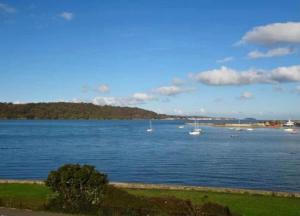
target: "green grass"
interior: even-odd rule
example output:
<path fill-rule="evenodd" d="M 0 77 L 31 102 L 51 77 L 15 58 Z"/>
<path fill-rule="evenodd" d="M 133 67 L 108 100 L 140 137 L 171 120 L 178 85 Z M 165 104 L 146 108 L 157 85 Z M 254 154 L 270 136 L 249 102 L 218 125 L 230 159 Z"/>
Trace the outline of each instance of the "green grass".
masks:
<path fill-rule="evenodd" d="M 13 183 L 11 184 L 0 184 L 0 205 L 8 207 L 25 208 L 26 208 L 34 210 L 38 210 L 42 209 L 47 200 L 47 196 L 51 194 L 50 190 L 46 187 L 42 185 L 32 184 L 23 184 Z"/>
<path fill-rule="evenodd" d="M 164 190 L 150 189 L 127 189 L 128 192 L 135 195 L 139 195 L 151 197 L 174 196 L 178 198 L 191 200 L 195 204 L 201 204 L 208 201 L 215 202 L 227 206 L 234 212 L 247 216 L 300 216 L 300 198 L 291 198 L 257 195 L 241 194 L 221 193 L 211 192 L 189 191 Z"/>
<path fill-rule="evenodd" d="M 215 202 L 229 207 L 233 211 L 242 215 L 249 216 L 300 216 L 300 198 L 290 198 L 267 196 L 243 194 L 220 193 L 212 192 L 186 191 L 167 190 L 149 189 L 127 189 L 126 191 L 136 196 L 157 197 L 173 196 L 178 198 L 191 200 L 195 204 L 201 204 L 208 201 Z M 0 184 L 0 205 L 10 207 L 23 208 L 27 208 L 35 210 L 42 209 L 47 200 L 47 197 L 51 195 L 50 191 L 46 186 L 30 184 Z"/>

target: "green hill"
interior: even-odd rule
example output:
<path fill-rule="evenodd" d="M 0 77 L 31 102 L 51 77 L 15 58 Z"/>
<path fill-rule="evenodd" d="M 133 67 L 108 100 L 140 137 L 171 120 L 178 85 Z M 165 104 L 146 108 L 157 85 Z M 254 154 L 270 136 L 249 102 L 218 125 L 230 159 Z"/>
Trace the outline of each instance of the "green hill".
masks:
<path fill-rule="evenodd" d="M 20 104 L 4 103 L 0 103 L 0 119 L 151 119 L 159 119 L 168 117 L 167 115 L 163 115 L 150 111 L 138 108 L 127 107 L 105 106 L 100 106 L 89 103 L 76 103 L 57 102 L 53 103 L 34 103 Z"/>

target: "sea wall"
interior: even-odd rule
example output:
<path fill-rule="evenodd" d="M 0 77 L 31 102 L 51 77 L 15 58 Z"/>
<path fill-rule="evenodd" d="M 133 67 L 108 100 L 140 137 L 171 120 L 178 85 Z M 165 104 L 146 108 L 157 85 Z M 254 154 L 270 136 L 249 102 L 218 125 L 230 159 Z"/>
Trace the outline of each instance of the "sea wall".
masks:
<path fill-rule="evenodd" d="M 134 183 L 114 182 L 110 182 L 110 184 L 118 188 L 129 189 L 147 189 L 170 190 L 177 190 L 194 191 L 209 192 L 228 193 L 239 194 L 262 195 L 282 197 L 295 197 L 300 198 L 300 192 L 288 192 L 268 191 L 262 190 L 242 189 L 232 188 L 214 187 L 192 186 L 175 185 L 159 184 L 154 184 Z M 14 180 L 0 179 L 0 184 L 7 183 L 30 184 L 36 184 L 43 185 L 45 181 L 37 180 Z"/>

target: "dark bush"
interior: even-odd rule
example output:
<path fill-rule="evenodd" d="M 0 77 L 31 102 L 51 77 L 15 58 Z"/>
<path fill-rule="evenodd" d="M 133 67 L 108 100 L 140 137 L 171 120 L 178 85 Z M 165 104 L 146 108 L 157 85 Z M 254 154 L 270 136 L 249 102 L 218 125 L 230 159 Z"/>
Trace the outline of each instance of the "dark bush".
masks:
<path fill-rule="evenodd" d="M 197 208 L 197 207 L 195 208 L 196 212 L 196 214 L 194 215 L 201 216 L 239 216 L 236 214 L 231 213 L 231 212 L 228 207 L 225 207 L 221 205 L 214 203 L 208 202 Z"/>
<path fill-rule="evenodd" d="M 108 181 L 106 175 L 98 172 L 93 166 L 85 165 L 81 166 L 77 164 L 69 164 L 61 167 L 55 171 L 51 171 L 46 181 L 46 185 L 52 189 L 55 193 L 50 197 L 46 206 L 47 209 L 61 212 L 76 213 L 82 213 L 87 215 L 110 216 L 169 216 L 234 216 L 227 207 L 212 203 L 207 203 L 201 206 L 195 206 L 190 201 L 180 199 L 173 197 L 155 197 L 149 198 L 141 196 L 135 196 L 121 189 L 108 185 Z"/>
<path fill-rule="evenodd" d="M 79 213 L 96 212 L 100 205 L 103 200 L 108 181 L 106 175 L 99 172 L 92 166 L 86 165 L 81 166 L 78 164 L 68 164 L 61 167 L 56 171 L 51 171 L 46 181 L 46 185 L 52 189 L 56 194 L 50 198 L 47 206 L 49 209 L 56 210 L 73 213 Z"/>
<path fill-rule="evenodd" d="M 151 201 L 155 203 L 161 210 L 167 214 L 165 215 L 180 216 L 195 216 L 195 211 L 194 207 L 190 201 L 189 200 L 185 200 L 179 199 L 175 197 L 153 197 L 155 198 L 151 198 Z"/>

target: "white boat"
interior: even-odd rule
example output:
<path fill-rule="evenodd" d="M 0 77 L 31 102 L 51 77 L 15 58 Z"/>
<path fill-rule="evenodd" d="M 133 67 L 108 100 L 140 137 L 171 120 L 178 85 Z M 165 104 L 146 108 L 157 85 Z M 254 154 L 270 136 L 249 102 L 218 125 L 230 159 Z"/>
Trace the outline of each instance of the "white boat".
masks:
<path fill-rule="evenodd" d="M 189 134 L 195 136 L 196 135 L 200 135 L 202 131 L 202 129 L 197 127 L 199 126 L 198 125 L 196 121 L 194 123 L 194 129 L 193 130 L 189 132 Z"/>
<path fill-rule="evenodd" d="M 182 125 L 178 126 L 179 129 L 183 129 L 184 127 L 184 125 Z"/>
<path fill-rule="evenodd" d="M 288 127 L 292 127 L 296 125 L 295 124 L 293 121 L 289 120 L 284 124 L 284 126 Z"/>
<path fill-rule="evenodd" d="M 238 122 L 239 127 L 235 128 L 236 131 L 242 131 L 246 129 L 242 128 L 241 128 L 240 124 L 241 126 L 240 122 L 240 118 L 239 120 L 239 124 Z"/>
<path fill-rule="evenodd" d="M 247 131 L 253 131 L 255 129 L 251 128 L 247 128 Z"/>
<path fill-rule="evenodd" d="M 190 131 L 189 134 L 195 136 L 196 135 L 200 135 L 201 134 L 200 131 Z"/>
<path fill-rule="evenodd" d="M 152 132 L 153 130 L 152 126 L 152 122 L 153 121 L 149 120 L 149 129 L 148 127 L 147 132 Z"/>

